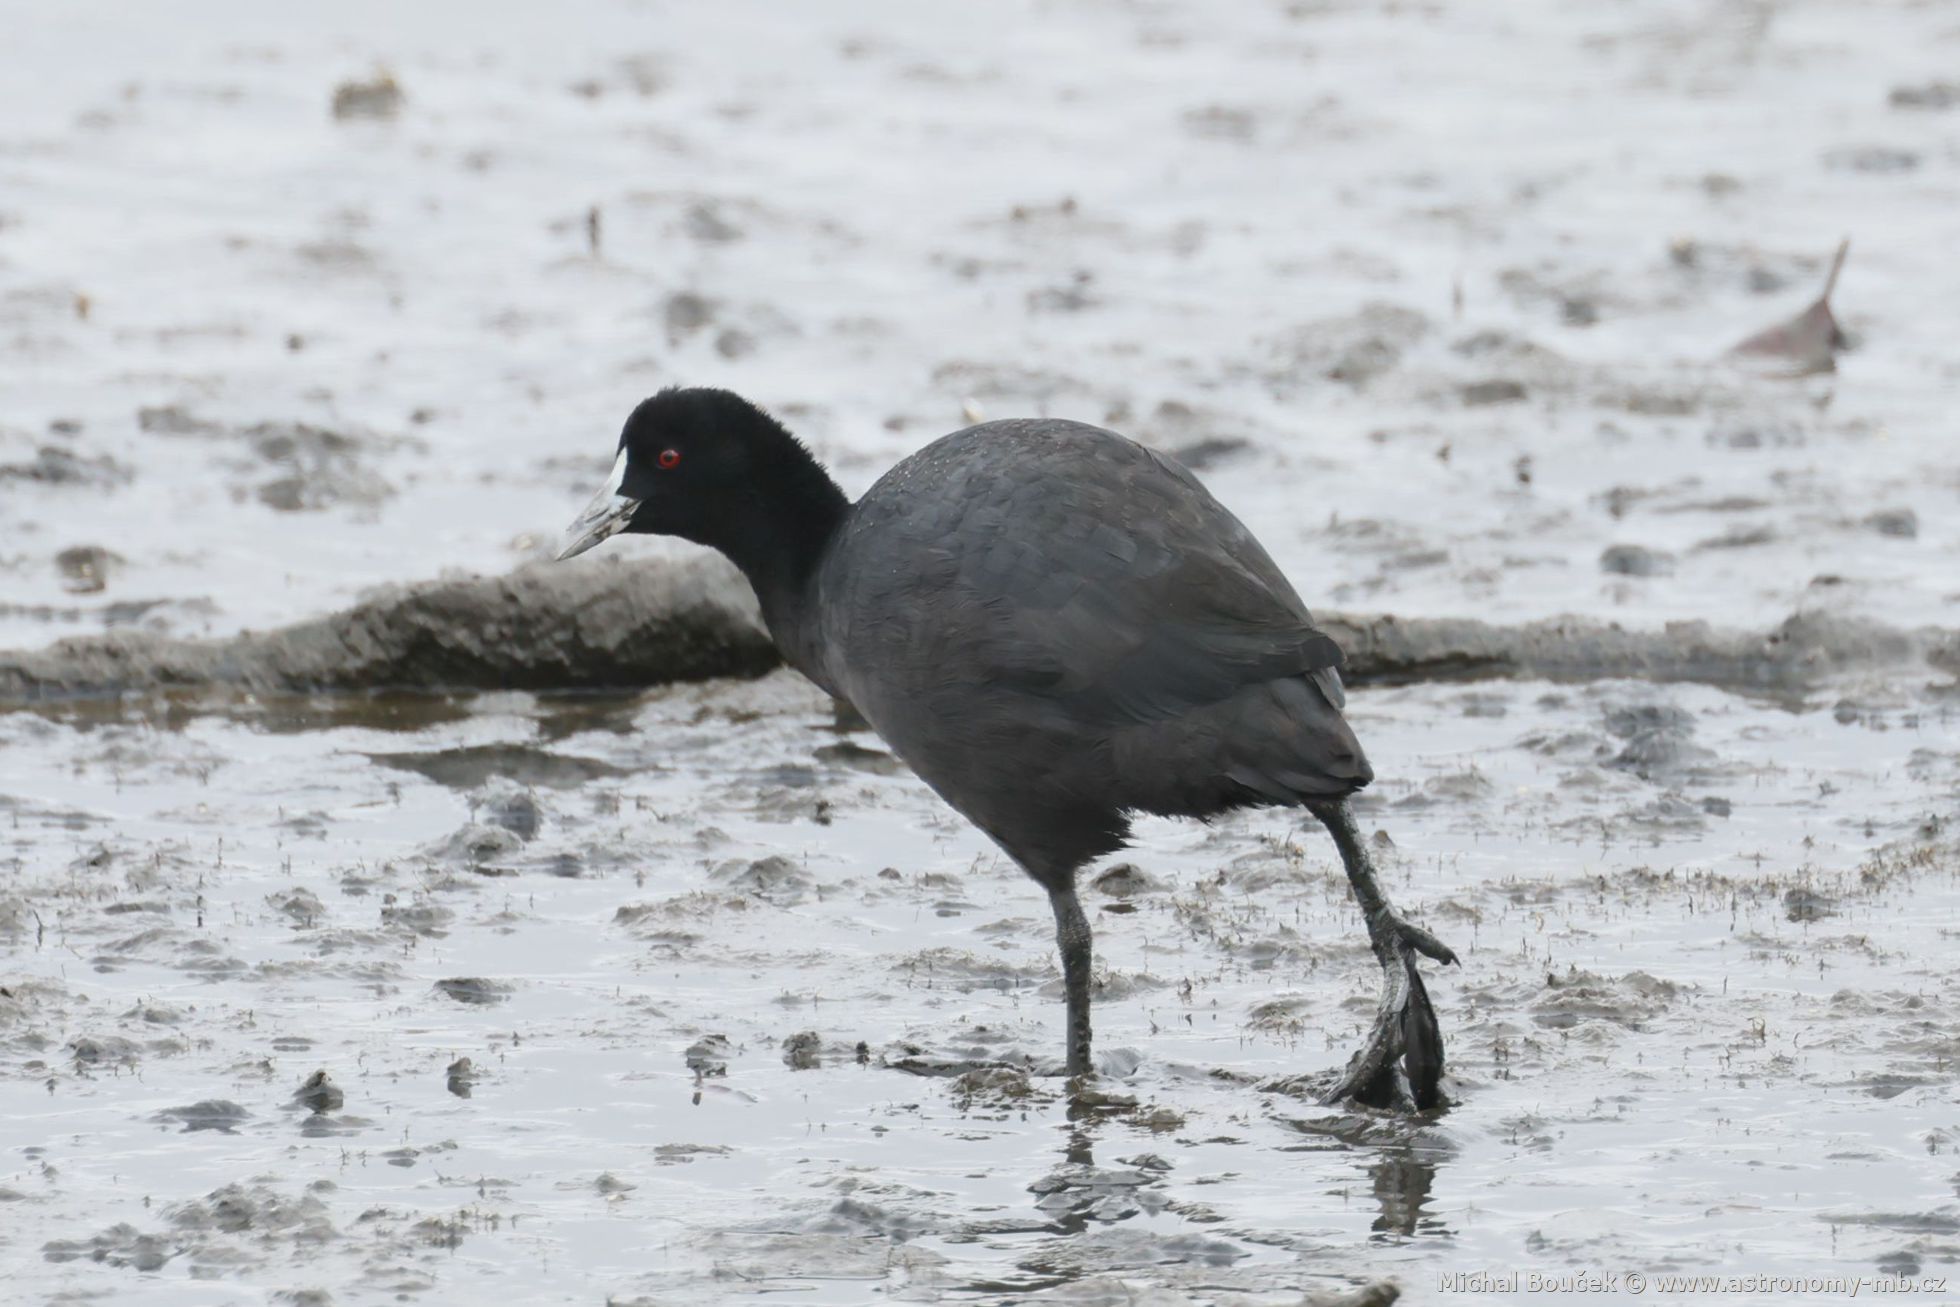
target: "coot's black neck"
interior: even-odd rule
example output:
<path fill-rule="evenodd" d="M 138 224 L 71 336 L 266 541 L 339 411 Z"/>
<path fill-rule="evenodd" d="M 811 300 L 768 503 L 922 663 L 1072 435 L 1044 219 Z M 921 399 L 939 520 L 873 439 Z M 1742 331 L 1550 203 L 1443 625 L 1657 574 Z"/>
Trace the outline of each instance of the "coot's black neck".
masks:
<path fill-rule="evenodd" d="M 819 463 L 799 444 L 792 443 L 722 521 L 701 541 L 720 550 L 745 574 L 756 594 L 771 635 L 791 665 L 820 682 L 820 633 L 814 586 L 816 572 L 849 511 L 851 502 Z"/>

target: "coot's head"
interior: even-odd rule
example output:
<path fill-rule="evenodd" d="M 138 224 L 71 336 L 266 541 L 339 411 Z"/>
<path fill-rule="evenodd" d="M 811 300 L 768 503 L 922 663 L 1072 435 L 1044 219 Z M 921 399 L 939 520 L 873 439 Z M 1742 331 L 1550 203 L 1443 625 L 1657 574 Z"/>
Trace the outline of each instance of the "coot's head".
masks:
<path fill-rule="evenodd" d="M 675 535 L 737 554 L 757 535 L 770 532 L 784 514 L 793 518 L 805 512 L 828 515 L 842 496 L 808 451 L 769 415 L 731 391 L 706 388 L 669 388 L 640 403 L 625 423 L 609 480 L 567 531 L 560 559 L 572 558 L 620 532 Z"/>

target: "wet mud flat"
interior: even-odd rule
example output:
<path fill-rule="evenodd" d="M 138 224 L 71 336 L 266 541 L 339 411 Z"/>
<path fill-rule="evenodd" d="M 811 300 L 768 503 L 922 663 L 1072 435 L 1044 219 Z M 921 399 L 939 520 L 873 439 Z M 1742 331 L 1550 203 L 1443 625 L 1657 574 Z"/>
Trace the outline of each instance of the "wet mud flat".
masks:
<path fill-rule="evenodd" d="M 0 1266 L 22 1300 L 181 1303 L 900 1301 L 1266 1304 L 1456 1300 L 1443 1276 L 1659 1272 L 1948 1276 L 1960 1252 L 1956 668 L 1960 479 L 1953 452 L 1952 272 L 1956 29 L 1940 6 L 1070 3 L 1018 24 L 983 6 L 564 3 L 542 8 L 71 4 L 11 25 L 0 109 Z M 1086 418 L 1176 453 L 1252 526 L 1350 651 L 1357 725 L 1381 776 L 1362 813 L 1404 905 L 1466 959 L 1432 980 L 1455 1062 L 1449 1111 L 1413 1122 L 1313 1105 L 1370 1015 L 1375 975 L 1330 847 L 1286 813 L 1145 827 L 1125 863 L 1097 870 L 1099 1097 L 1071 1103 L 1057 1076 L 1060 997 L 1046 906 L 1019 873 L 773 658 L 728 575 L 637 539 L 590 567 L 527 569 L 604 474 L 626 408 L 665 383 L 726 384 L 775 407 L 855 491 L 922 442 L 982 415 Z M 1821 352 L 1729 351 L 1801 316 L 1836 276 Z"/>
<path fill-rule="evenodd" d="M 7 759 L 0 902 L 0 1241 L 21 1292 L 156 1301 L 732 1300 L 1287 1303 L 1401 1289 L 1425 1302 L 1454 1271 L 1737 1269 L 1943 1275 L 1960 1260 L 1956 1143 L 1960 740 L 1951 688 L 1846 681 L 1801 706 L 1691 685 L 1509 681 L 1357 690 L 1352 713 L 1385 771 L 1363 812 L 1403 902 L 1460 950 L 1465 966 L 1432 978 L 1454 1061 L 1450 1109 L 1421 1120 L 1315 1106 L 1312 1096 L 1360 1037 L 1373 1003 L 1373 968 L 1330 845 L 1290 813 L 1243 814 L 1210 827 L 1149 821 L 1127 861 L 1092 876 L 1102 1074 L 1091 1097 L 1071 1102 L 1059 1074 L 1061 996 L 1044 904 L 1023 877 L 800 679 L 781 672 L 620 697 L 513 694 L 70 702 L 0 715 Z"/>

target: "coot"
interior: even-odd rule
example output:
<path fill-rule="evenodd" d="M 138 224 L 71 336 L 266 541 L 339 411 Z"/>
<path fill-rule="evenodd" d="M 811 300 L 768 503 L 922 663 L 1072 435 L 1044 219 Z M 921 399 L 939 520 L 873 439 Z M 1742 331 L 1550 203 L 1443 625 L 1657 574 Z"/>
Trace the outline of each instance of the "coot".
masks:
<path fill-rule="evenodd" d="M 570 529 L 560 558 L 573 557 L 621 531 L 670 534 L 719 549 L 746 574 L 784 659 L 828 692 L 854 705 L 906 764 L 1003 849 L 1048 893 L 1057 924 L 1067 1003 L 1067 1073 L 1089 1073 L 1091 932 L 1074 888 L 1079 868 L 1125 844 L 1133 812 L 1206 818 L 1244 806 L 1303 805 L 1326 826 L 1338 847 L 1385 979 L 1373 1034 L 1326 1097 L 1429 1107 L 1438 1101 L 1444 1046 L 1414 955 L 1455 962 L 1452 951 L 1393 911 L 1346 802 L 1373 774 L 1342 712 L 1341 654 L 1249 531 L 1175 460 L 1103 429 L 1061 419 L 993 421 L 947 435 L 897 464 L 854 505 L 801 443 L 761 409 L 727 390 L 667 389 L 638 405 L 624 426 L 610 480 Z"/>

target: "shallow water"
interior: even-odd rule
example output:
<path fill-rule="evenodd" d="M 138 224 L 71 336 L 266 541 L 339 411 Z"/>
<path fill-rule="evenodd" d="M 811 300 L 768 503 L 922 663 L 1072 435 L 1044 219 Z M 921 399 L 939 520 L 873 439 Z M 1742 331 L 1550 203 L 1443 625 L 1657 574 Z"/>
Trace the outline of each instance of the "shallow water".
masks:
<path fill-rule="evenodd" d="M 1141 827 L 1134 874 L 1092 887 L 1106 1103 L 1070 1104 L 1056 1075 L 1061 1003 L 1046 906 L 1020 874 L 793 676 L 631 698 L 154 700 L 0 715 L 0 1266 L 22 1299 L 173 1303 L 727 1300 L 1281 1304 L 1390 1276 L 1418 1303 L 1494 1298 L 1443 1279 L 1473 1273 L 1948 1276 L 1960 1254 L 1957 697 L 1938 677 L 1854 677 L 1778 705 L 1688 686 L 1424 686 L 1356 692 L 1352 712 L 1381 778 L 1368 802 L 1400 902 L 1465 956 L 1429 980 L 1451 1037 L 1454 1107 L 1422 1122 L 1323 1109 L 1287 1078 L 1338 1069 L 1373 1011 L 1371 964 L 1329 844 L 1286 813 Z M 972 411 L 1104 421 L 1189 456 L 1319 605 L 1509 621 L 1575 611 L 1650 630 L 1684 617 L 1757 630 L 1816 608 L 1952 628 L 1960 600 L 1952 331 L 1956 107 L 1934 108 L 1960 38 L 1950 6 L 1036 4 L 1023 8 L 602 1 L 488 9 L 351 3 L 316 12 L 203 0 L 147 9 L 84 2 L 6 12 L 0 125 L 0 646 L 117 627 L 218 634 L 331 611 L 372 585 L 537 558 L 603 474 L 621 416 L 658 384 L 723 383 L 776 405 L 854 488 Z M 1856 345 L 1827 377 L 1764 380 L 1719 362 L 1726 345 L 1805 306 L 1841 233 L 1855 240 L 1836 306 Z M 333 90 L 386 65 L 406 97 L 395 120 L 334 120 Z M 619 540 L 609 558 L 680 548 Z"/>
<path fill-rule="evenodd" d="M 1463 952 L 1463 969 L 1430 976 L 1451 1037 L 1456 1106 L 1424 1122 L 1320 1108 L 1275 1082 L 1339 1067 L 1372 1009 L 1372 968 L 1329 843 L 1282 813 L 1143 827 L 1130 878 L 1089 891 L 1103 983 L 1095 1016 L 1110 1105 L 1072 1108 L 1060 1089 L 1060 997 L 1045 907 L 1033 887 L 863 736 L 839 737 L 822 698 L 787 672 L 760 682 L 672 690 L 637 700 L 385 704 L 295 731 L 295 705 L 249 705 L 161 724 L 142 708 L 0 717 L 0 743 L 33 777 L 11 787 L 0 1060 L 5 1246 L 27 1287 L 211 1304 L 317 1287 L 353 1303 L 425 1288 L 439 1299 L 703 1301 L 787 1292 L 796 1301 L 1121 1300 L 1120 1285 L 1159 1287 L 1164 1302 L 1295 1302 L 1298 1290 L 1394 1275 L 1421 1302 L 1455 1271 L 1945 1274 L 1960 1253 L 1954 1153 L 1956 850 L 1951 833 L 1960 744 L 1950 708 L 1785 711 L 1698 689 L 1431 686 L 1356 694 L 1353 714 L 1377 755 L 1401 762 L 1366 805 L 1400 900 Z M 322 1113 L 291 1101 L 316 1069 L 346 1096 Z"/>

